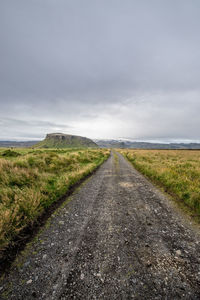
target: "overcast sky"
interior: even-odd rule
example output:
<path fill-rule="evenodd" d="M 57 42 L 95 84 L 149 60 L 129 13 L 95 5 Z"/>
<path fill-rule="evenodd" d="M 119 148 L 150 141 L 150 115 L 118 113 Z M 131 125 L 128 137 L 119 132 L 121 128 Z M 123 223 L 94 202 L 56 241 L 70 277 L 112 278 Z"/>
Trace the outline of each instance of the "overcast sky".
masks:
<path fill-rule="evenodd" d="M 93 138 L 131 138 L 136 140 L 183 141 L 200 141 L 200 10 L 200 0 L 194 0 L 41 0 L 0 0 L 0 140 L 20 139 L 41 139 L 49 132 L 60 132 L 81 135 Z"/>

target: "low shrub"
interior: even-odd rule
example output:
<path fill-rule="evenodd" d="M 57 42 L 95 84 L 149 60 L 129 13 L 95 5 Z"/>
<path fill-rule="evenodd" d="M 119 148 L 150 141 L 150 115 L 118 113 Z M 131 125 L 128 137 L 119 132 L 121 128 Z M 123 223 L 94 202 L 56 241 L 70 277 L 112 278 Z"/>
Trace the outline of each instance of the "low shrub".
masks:
<path fill-rule="evenodd" d="M 21 154 L 15 151 L 8 149 L 9 150 L 5 150 L 5 151 L 1 153 L 1 156 L 6 157 L 17 157 L 21 155 Z"/>

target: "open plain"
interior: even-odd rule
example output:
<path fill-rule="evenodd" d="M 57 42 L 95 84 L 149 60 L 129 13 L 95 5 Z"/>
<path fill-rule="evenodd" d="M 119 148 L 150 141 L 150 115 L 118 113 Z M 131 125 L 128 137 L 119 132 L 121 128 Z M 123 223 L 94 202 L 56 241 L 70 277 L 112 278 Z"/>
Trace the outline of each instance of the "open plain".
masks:
<path fill-rule="evenodd" d="M 46 226 L 37 237 L 18 258 L 9 274 L 1 282 L 2 299 L 124 299 L 200 299 L 200 236 L 197 229 L 175 206 L 172 202 L 140 174 L 118 153 L 112 153 L 110 158 L 100 167 L 98 171 L 79 188 L 49 220 Z"/>

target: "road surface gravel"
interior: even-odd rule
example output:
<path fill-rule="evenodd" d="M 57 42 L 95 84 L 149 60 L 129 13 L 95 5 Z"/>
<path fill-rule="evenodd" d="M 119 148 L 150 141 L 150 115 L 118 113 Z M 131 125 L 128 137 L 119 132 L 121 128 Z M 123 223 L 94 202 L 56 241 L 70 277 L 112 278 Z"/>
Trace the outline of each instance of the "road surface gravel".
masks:
<path fill-rule="evenodd" d="M 8 275 L 0 284 L 0 291 L 2 299 L 54 299 L 171 299 L 200 299 L 200 236 L 197 230 L 172 202 L 137 171 L 119 154 L 112 153 L 110 157 L 99 169 L 96 173 L 83 184 L 49 220 L 48 225 L 44 227 L 38 237 L 18 259 Z"/>

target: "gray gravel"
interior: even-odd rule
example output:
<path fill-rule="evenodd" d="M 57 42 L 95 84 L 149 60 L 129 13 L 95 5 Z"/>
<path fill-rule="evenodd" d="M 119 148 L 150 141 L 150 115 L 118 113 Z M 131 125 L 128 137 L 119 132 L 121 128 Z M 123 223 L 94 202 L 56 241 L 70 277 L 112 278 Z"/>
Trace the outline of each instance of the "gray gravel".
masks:
<path fill-rule="evenodd" d="M 27 247 L 26 251 L 20 256 L 7 277 L 0 283 L 0 291 L 2 299 L 17 299 L 115 299 L 200 299 L 200 236 L 197 230 L 166 196 L 165 196 L 132 167 L 119 153 L 117 161 L 112 154 L 111 156 L 90 179 L 86 181 L 58 211 L 50 218 L 48 223 L 38 236 L 37 240 Z"/>

